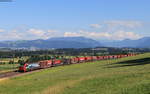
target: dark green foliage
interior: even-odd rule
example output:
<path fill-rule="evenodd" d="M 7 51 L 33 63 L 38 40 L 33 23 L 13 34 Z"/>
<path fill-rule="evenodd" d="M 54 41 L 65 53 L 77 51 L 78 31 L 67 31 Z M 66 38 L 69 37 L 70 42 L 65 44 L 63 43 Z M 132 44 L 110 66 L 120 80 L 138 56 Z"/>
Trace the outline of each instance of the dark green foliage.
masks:
<path fill-rule="evenodd" d="M 8 64 L 14 64 L 16 63 L 12 60 L 10 60 Z"/>
<path fill-rule="evenodd" d="M 18 62 L 17 63 L 21 65 L 25 63 L 25 61 L 23 60 L 18 60 Z"/>
<path fill-rule="evenodd" d="M 0 51 L 0 58 L 20 58 L 26 56 L 32 56 L 42 55 L 46 56 L 42 58 L 45 58 L 47 61 L 47 59 L 51 59 L 52 58 L 47 55 L 56 56 L 94 56 L 92 55 L 96 56 L 99 55 L 118 54 L 122 54 L 135 53 L 139 53 L 150 52 L 150 49 L 146 48 L 145 49 L 143 48 L 120 48 L 104 47 L 98 47 L 96 48 L 82 48 L 76 49 L 72 48 L 58 49 L 51 49 L 39 50 L 35 51 L 21 50 L 14 50 L 4 51 Z"/>

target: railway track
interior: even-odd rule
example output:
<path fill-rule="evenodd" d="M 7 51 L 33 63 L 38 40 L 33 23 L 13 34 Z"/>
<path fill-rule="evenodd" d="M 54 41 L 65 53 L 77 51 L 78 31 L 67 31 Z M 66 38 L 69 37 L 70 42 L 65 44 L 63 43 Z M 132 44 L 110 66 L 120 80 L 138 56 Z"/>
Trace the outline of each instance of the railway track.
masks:
<path fill-rule="evenodd" d="M 10 72 L 0 73 L 0 79 L 5 78 L 7 78 L 19 75 L 20 74 L 22 74 L 16 71 L 12 71 Z"/>
<path fill-rule="evenodd" d="M 25 73 L 19 72 L 16 70 L 17 71 L 13 71 L 2 73 L 0 73 L 0 79 L 7 78 L 9 78 L 23 75 L 28 74 L 35 72 L 37 72 L 42 70 L 44 69 L 40 69 L 38 70 L 37 70 L 26 72 Z"/>

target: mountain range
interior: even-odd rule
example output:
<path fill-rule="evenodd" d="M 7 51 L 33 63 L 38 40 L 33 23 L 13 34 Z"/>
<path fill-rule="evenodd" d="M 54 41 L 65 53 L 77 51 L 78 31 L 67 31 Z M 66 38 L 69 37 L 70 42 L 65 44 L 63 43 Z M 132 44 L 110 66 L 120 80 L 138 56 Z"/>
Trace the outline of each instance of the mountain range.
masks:
<path fill-rule="evenodd" d="M 31 47 L 44 49 L 51 48 L 90 48 L 98 46 L 100 46 L 100 43 L 99 42 L 88 38 L 80 37 L 61 37 L 57 38 L 52 38 L 45 40 L 40 39 L 36 40 L 29 40 L 13 41 L 6 41 L 0 42 L 0 47 L 13 48 L 31 48 Z"/>
<path fill-rule="evenodd" d="M 102 47 L 102 46 L 109 47 L 124 47 L 141 48 L 150 48 L 150 37 L 146 37 L 136 40 L 132 40 L 128 39 L 120 41 L 110 42 L 99 41 L 88 38 L 82 37 L 60 37 L 56 38 L 52 38 L 45 40 L 41 39 L 33 40 L 28 40 L 12 41 L 4 41 L 0 42 L 0 47 L 3 48 L 31 48 L 31 47 L 43 49 L 54 48 L 85 48 Z"/>
<path fill-rule="evenodd" d="M 124 39 L 126 40 L 112 42 L 103 42 L 103 45 L 109 47 L 126 47 L 139 48 L 150 48 L 150 37 L 146 37 L 136 40 Z"/>

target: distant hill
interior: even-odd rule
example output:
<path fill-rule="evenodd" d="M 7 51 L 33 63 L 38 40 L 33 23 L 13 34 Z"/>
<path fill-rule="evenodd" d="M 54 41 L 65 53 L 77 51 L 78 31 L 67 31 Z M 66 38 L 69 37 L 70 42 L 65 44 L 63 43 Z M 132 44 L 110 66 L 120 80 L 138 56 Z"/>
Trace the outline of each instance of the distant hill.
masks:
<path fill-rule="evenodd" d="M 124 47 L 141 48 L 150 48 L 150 37 L 146 37 L 136 40 L 132 40 L 128 39 L 120 41 L 108 42 L 100 41 L 100 42 L 89 38 L 81 37 L 59 37 L 57 38 L 52 38 L 45 40 L 40 39 L 36 40 L 30 40 L 26 41 L 28 40 L 12 41 L 6 41 L 0 42 L 0 47 L 13 48 L 38 48 L 42 49 L 55 48 L 88 48 L 105 46 L 106 47 Z"/>
<path fill-rule="evenodd" d="M 89 48 L 93 47 L 100 46 L 100 43 L 99 42 L 88 38 L 80 37 L 61 37 L 57 38 L 52 38 L 45 40 L 40 39 L 36 40 L 32 40 L 26 41 L 23 40 L 19 41 L 8 41 L 0 42 L 0 47 L 15 48 L 29 48 L 33 47 L 37 48 L 41 48 L 45 49 L 50 48 Z"/>
<path fill-rule="evenodd" d="M 109 47 L 128 47 L 141 48 L 150 48 L 150 37 L 145 37 L 137 40 L 133 40 L 127 39 L 122 41 L 110 42 L 103 42 L 102 45 Z"/>

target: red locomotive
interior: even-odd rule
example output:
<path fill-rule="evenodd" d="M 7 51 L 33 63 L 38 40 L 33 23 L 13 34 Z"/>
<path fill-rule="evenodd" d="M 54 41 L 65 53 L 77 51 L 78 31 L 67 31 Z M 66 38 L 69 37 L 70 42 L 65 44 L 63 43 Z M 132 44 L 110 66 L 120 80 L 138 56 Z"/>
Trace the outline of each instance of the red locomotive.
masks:
<path fill-rule="evenodd" d="M 19 70 L 21 72 L 25 72 L 34 70 L 38 69 L 42 69 L 47 68 L 54 66 L 62 65 L 62 61 L 60 60 L 45 60 L 41 61 L 33 63 L 25 63 L 20 65 Z"/>

